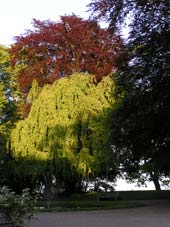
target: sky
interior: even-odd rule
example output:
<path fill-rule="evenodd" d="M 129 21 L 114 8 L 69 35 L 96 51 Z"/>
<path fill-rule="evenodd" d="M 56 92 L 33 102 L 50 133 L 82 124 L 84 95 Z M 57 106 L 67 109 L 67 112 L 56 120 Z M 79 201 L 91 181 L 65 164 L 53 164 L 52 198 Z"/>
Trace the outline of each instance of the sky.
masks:
<path fill-rule="evenodd" d="M 14 37 L 23 34 L 28 29 L 32 29 L 32 25 L 31 23 L 33 18 L 41 20 L 47 20 L 49 19 L 57 22 L 62 15 L 70 15 L 73 13 L 83 18 L 87 19 L 89 15 L 86 5 L 92 1 L 90 0 L 5 0 L 1 2 L 0 25 L 0 44 L 5 45 L 9 45 L 15 42 Z"/>

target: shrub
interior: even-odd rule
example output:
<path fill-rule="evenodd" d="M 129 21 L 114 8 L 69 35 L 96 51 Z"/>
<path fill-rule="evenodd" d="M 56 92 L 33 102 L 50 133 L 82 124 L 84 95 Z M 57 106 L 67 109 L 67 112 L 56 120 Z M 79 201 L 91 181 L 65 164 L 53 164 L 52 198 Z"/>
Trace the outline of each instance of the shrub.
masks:
<path fill-rule="evenodd" d="M 28 226 L 28 222 L 31 218 L 33 215 L 33 206 L 34 202 L 33 198 L 30 194 L 29 189 L 27 188 L 22 191 L 21 195 L 18 195 L 6 186 L 4 186 L 0 188 L 0 213 L 2 214 L 4 222 L 5 225 L 5 223 L 7 224 L 14 227 L 19 227 Z"/>

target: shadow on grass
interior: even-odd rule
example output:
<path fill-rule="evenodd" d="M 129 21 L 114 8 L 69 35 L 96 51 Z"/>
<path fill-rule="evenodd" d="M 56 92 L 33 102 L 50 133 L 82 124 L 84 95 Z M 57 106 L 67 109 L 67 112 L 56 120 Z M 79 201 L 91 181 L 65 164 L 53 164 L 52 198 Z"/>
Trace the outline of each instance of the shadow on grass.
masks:
<path fill-rule="evenodd" d="M 133 201 L 60 201 L 44 202 L 40 201 L 42 202 L 37 202 L 35 210 L 38 212 L 51 212 L 74 211 L 82 211 L 99 210 L 116 209 L 129 208 L 140 207 L 145 205 L 141 202 Z"/>

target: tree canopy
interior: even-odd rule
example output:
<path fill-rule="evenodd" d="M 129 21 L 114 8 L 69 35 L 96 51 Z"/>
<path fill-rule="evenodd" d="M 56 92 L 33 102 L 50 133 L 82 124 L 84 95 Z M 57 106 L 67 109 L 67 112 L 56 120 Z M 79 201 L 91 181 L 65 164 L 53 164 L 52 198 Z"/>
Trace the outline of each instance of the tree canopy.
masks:
<path fill-rule="evenodd" d="M 8 51 L 10 50 L 4 46 L 0 45 L 0 185 L 7 183 L 7 176 L 8 174 L 6 170 L 6 164 L 9 157 L 8 156 L 10 136 L 11 130 L 17 117 L 15 104 L 12 100 L 12 96 L 15 87 L 12 75 L 10 72 L 10 57 Z"/>
<path fill-rule="evenodd" d="M 169 90 L 170 58 L 170 45 L 169 41 L 170 37 L 170 2 L 165 0 L 155 0 L 151 1 L 135 0 L 116 1 L 102 0 L 94 0 L 90 5 L 93 12 L 98 18 L 104 17 L 107 20 L 112 31 L 119 31 L 122 24 L 126 22 L 128 14 L 130 19 L 129 32 L 129 39 L 127 40 L 128 58 L 128 64 L 120 66 L 116 79 L 116 95 L 117 99 L 120 103 L 117 111 L 113 116 L 113 140 L 120 152 L 124 151 L 123 159 L 130 168 L 130 172 L 134 174 L 137 173 L 137 168 L 140 172 L 150 173 L 151 179 L 158 178 L 162 174 L 169 174 L 170 170 L 169 161 L 170 155 L 169 148 L 170 128 L 169 124 L 170 120 L 170 94 Z M 158 181 L 156 188 L 159 189 Z M 138 179 L 140 174 L 137 175 Z"/>
<path fill-rule="evenodd" d="M 62 16 L 58 22 L 33 20 L 33 30 L 26 31 L 25 34 L 16 37 L 16 42 L 9 48 L 0 45 L 0 157 L 2 161 L 0 165 L 0 180 L 7 172 L 8 185 L 18 189 L 18 193 L 24 187 L 35 189 L 37 185 L 44 185 L 48 195 L 57 188 L 67 191 L 79 191 L 84 187 L 83 183 L 98 177 L 107 177 L 111 176 L 113 181 L 119 173 L 131 180 L 137 179 L 142 183 L 145 179 L 154 181 L 156 189 L 160 190 L 159 178 L 170 175 L 170 91 L 169 87 L 170 81 L 170 2 L 166 0 L 93 0 L 88 6 L 92 13 L 91 19 L 85 20 L 75 15 L 67 16 Z M 128 20 L 129 36 L 127 40 L 121 39 L 121 30 Z M 102 29 L 97 22 L 102 19 L 106 20 L 109 24 L 108 29 Z M 23 111 L 23 106 L 28 115 L 22 121 L 18 114 Z M 3 162 L 9 159 L 9 162 Z M 8 171 L 4 171 L 5 167 Z"/>
<path fill-rule="evenodd" d="M 16 112 L 16 108 L 14 100 L 13 102 L 14 94 L 16 94 L 16 84 L 14 80 L 14 73 L 12 74 L 10 70 L 11 70 L 10 65 L 10 61 L 9 48 L 8 48 L 4 46 L 0 45 L 0 134 L 9 137 L 9 132 L 11 128 L 17 117 Z M 5 149 L 4 146 L 2 150 Z M 0 145 L 0 149 L 2 148 Z M 2 139 L 1 142 L 3 141 Z"/>
<path fill-rule="evenodd" d="M 110 131 L 109 124 L 110 116 L 114 103 L 112 95 L 114 84 L 110 77 L 106 77 L 97 85 L 96 85 L 94 76 L 79 74 L 75 74 L 70 77 L 66 77 L 56 81 L 53 85 L 45 85 L 37 96 L 37 82 L 33 81 L 33 85 L 28 96 L 28 102 L 33 100 L 30 112 L 27 118 L 18 123 L 12 133 L 12 146 L 13 156 L 18 160 L 35 160 L 45 164 L 41 166 L 41 173 L 46 174 L 47 163 L 51 163 L 51 171 L 54 176 L 62 182 L 63 180 L 67 190 L 72 190 L 66 186 L 69 182 L 75 186 L 73 182 L 83 178 L 87 180 L 97 176 L 107 176 L 111 168 L 114 169 L 114 163 L 112 157 L 112 150 L 110 140 Z M 35 174 L 34 168 L 38 175 L 38 164 L 28 170 Z"/>
<path fill-rule="evenodd" d="M 19 86 L 23 92 L 27 94 L 31 86 L 33 80 L 36 79 L 41 87 L 45 84 L 54 82 L 58 78 L 60 78 L 66 75 L 70 75 L 75 72 L 87 72 L 96 76 L 97 80 L 100 81 L 102 77 L 106 76 L 113 71 L 116 70 L 116 60 L 122 53 L 122 43 L 119 37 L 110 33 L 107 29 L 100 28 L 96 21 L 89 20 L 85 20 L 72 14 L 71 16 L 62 16 L 59 22 L 33 20 L 34 31 L 28 31 L 23 35 L 16 37 L 16 43 L 11 47 L 12 61 L 13 65 L 19 64 L 23 66 L 19 73 L 18 80 Z"/>

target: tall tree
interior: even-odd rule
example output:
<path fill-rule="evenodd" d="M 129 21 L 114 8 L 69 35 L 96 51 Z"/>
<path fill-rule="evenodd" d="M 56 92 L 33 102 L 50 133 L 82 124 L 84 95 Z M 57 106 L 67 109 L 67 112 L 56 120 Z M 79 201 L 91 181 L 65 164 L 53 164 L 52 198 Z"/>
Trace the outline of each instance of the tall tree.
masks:
<path fill-rule="evenodd" d="M 15 82 L 14 84 L 13 78 L 10 73 L 10 57 L 8 52 L 8 48 L 4 47 L 5 46 L 0 45 L 0 185 L 4 184 L 6 183 L 8 173 L 7 168 L 7 163 L 9 156 L 9 136 L 14 123 L 16 120 L 16 115 L 17 117 L 15 103 L 13 102 L 12 93 L 14 86 Z"/>
<path fill-rule="evenodd" d="M 17 82 L 17 76 L 18 72 L 21 68 L 22 67 L 17 65 L 17 66 L 12 68 L 10 64 L 11 58 L 9 51 L 11 49 L 0 44 L 0 77 L 1 89 L 4 91 L 4 95 L 6 95 L 1 97 L 4 97 L 6 100 L 6 104 L 4 108 L 3 121 L 4 122 L 13 122 L 18 118 L 20 114 L 19 107 L 23 99 L 21 93 L 18 89 Z M 16 114 L 16 109 L 18 109 L 18 114 Z M 2 115 L 1 117 L 1 122 L 2 120 Z"/>
<path fill-rule="evenodd" d="M 169 41 L 170 37 L 170 2 L 165 0 L 155 0 L 151 1 L 135 0 L 120 0 L 116 1 L 102 0 L 93 0 L 90 7 L 98 17 L 103 17 L 109 21 L 110 29 L 114 31 L 120 29 L 122 24 L 126 22 L 128 14 L 130 17 L 130 26 L 129 39 L 127 43 L 129 63 L 128 65 L 121 65 L 120 72 L 117 76 L 116 80 L 117 94 L 118 99 L 124 95 L 124 99 L 120 103 L 117 113 L 112 117 L 117 119 L 117 125 L 113 119 L 113 126 L 114 130 L 113 139 L 116 144 L 118 150 L 124 151 L 124 157 L 127 157 L 126 164 L 130 166 L 133 173 L 138 169 L 138 173 L 143 171 L 150 174 L 150 178 L 154 181 L 156 189 L 161 189 L 158 180 L 160 175 L 164 174 L 168 175 L 170 171 L 169 159 L 170 159 L 169 145 L 170 133 L 170 98 L 169 85 L 170 81 L 169 77 L 170 71 L 170 45 Z"/>
<path fill-rule="evenodd" d="M 122 44 L 119 37 L 110 33 L 108 30 L 100 28 L 96 21 L 86 20 L 73 15 L 71 16 L 62 16 L 59 22 L 33 20 L 34 31 L 29 31 L 23 35 L 16 37 L 16 43 L 12 46 L 11 51 L 13 57 L 12 60 L 13 65 L 20 64 L 23 66 L 19 73 L 18 79 L 19 85 L 22 91 L 27 94 L 31 86 L 33 80 L 36 79 L 41 87 L 45 84 L 50 83 L 65 75 L 70 75 L 75 72 L 87 72 L 95 75 L 98 81 L 100 81 L 102 77 L 107 75 L 116 69 L 116 60 L 121 52 Z"/>
<path fill-rule="evenodd" d="M 110 116 L 114 102 L 112 95 L 114 85 L 112 79 L 108 77 L 103 78 L 100 83 L 96 86 L 95 77 L 87 74 L 73 74 L 75 75 L 58 80 L 52 85 L 47 85 L 43 87 L 42 91 L 37 90 L 37 82 L 34 81 L 33 86 L 28 95 L 28 102 L 33 100 L 30 113 L 26 119 L 18 123 L 12 134 L 12 145 L 13 155 L 17 161 L 21 160 L 19 175 L 24 176 L 33 175 L 32 179 L 41 175 L 48 190 L 52 187 L 53 177 L 54 175 L 59 188 L 63 187 L 67 191 L 81 190 L 83 180 L 87 181 L 98 176 L 108 176 L 110 169 L 114 169 L 114 162 L 112 158 L 112 150 L 110 142 L 110 131 L 109 124 Z"/>

